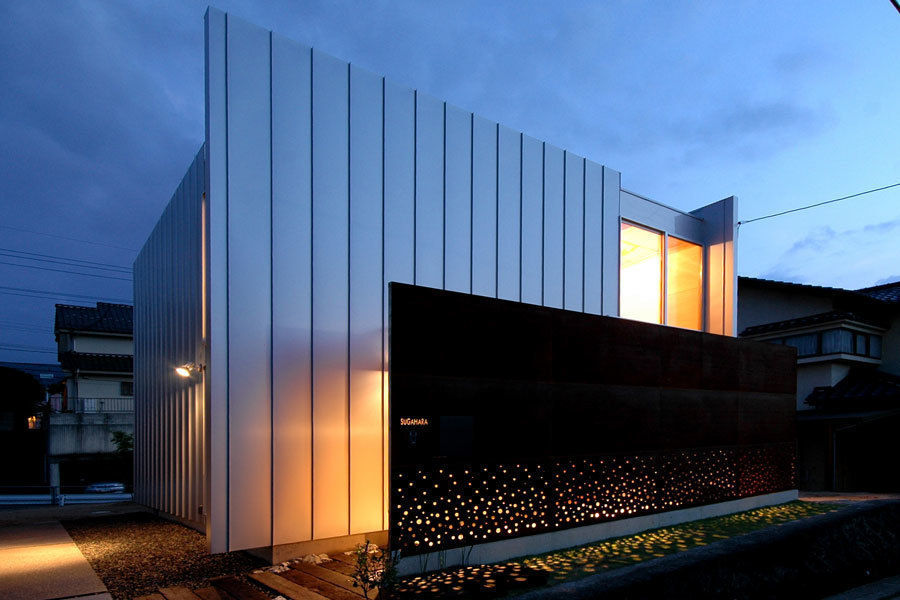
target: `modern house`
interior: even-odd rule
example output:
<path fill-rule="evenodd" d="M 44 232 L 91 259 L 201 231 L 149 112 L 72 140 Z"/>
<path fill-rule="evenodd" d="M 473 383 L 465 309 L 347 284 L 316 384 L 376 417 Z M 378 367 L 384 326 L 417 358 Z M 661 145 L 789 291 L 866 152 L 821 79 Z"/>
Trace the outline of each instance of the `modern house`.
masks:
<path fill-rule="evenodd" d="M 799 485 L 804 489 L 831 489 L 849 491 L 900 491 L 900 474 L 882 467 L 900 459 L 900 446 L 895 435 L 900 422 L 900 282 L 853 290 L 741 277 L 739 281 L 739 330 L 744 338 L 797 348 L 797 409 L 799 448 Z"/>
<path fill-rule="evenodd" d="M 369 536 L 414 554 L 479 544 L 471 560 L 491 560 L 631 530 L 795 499 L 793 410 L 795 378 L 794 350 L 735 339 L 735 198 L 725 198 L 686 213 L 622 188 L 618 172 L 210 8 L 206 17 L 206 139 L 135 262 L 136 500 L 206 532 L 212 552 L 253 548 L 274 562 L 305 553 L 345 549 Z"/>
<path fill-rule="evenodd" d="M 56 305 L 55 328 L 59 362 L 67 376 L 63 395 L 54 405 L 49 415 L 48 450 L 52 480 L 56 481 L 55 474 L 58 468 L 63 485 L 76 485 L 111 479 L 127 479 L 129 474 L 123 472 L 113 454 L 117 450 L 111 438 L 115 432 L 134 433 L 133 332 L 133 306 L 99 302 L 94 306 Z"/>

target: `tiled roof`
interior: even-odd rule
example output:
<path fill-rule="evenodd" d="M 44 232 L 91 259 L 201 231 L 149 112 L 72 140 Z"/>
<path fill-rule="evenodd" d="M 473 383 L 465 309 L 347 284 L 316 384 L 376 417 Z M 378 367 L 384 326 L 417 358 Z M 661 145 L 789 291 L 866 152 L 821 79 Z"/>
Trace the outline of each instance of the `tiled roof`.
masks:
<path fill-rule="evenodd" d="M 818 409 L 831 410 L 841 410 L 867 408 L 900 408 L 900 377 L 867 368 L 865 369 L 854 369 L 842 380 L 834 386 L 816 387 L 804 402 Z"/>
<path fill-rule="evenodd" d="M 831 311 L 782 321 L 769 323 L 753 326 L 747 328 L 739 334 L 742 337 L 799 328 L 828 322 L 849 320 L 884 328 L 884 324 L 878 322 L 869 318 L 862 317 L 855 313 L 843 311 Z"/>
<path fill-rule="evenodd" d="M 765 287 L 772 289 L 801 290 L 813 293 L 819 293 L 830 296 L 853 297 L 859 298 L 864 297 L 891 304 L 900 302 L 900 281 L 854 290 L 840 288 L 797 283 L 741 276 L 738 279 L 739 289 L 741 284 Z"/>
<path fill-rule="evenodd" d="M 859 289 L 857 292 L 882 301 L 892 303 L 900 303 L 900 281 L 886 284 Z"/>
<path fill-rule="evenodd" d="M 793 290 L 800 289 L 811 292 L 821 293 L 830 295 L 837 294 L 847 294 L 856 295 L 857 292 L 841 288 L 814 285 L 774 280 L 761 278 L 738 276 L 738 285 L 745 284 L 751 284 L 763 287 L 789 289 Z"/>
<path fill-rule="evenodd" d="M 68 351 L 59 355 L 60 362 L 63 368 L 70 371 L 81 370 L 79 371 L 102 372 L 133 373 L 133 355 L 83 353 Z"/>
<path fill-rule="evenodd" d="M 133 334 L 133 306 L 125 304 L 117 304 L 98 302 L 95 307 L 56 304 L 55 330 L 63 330 L 129 334 Z"/>

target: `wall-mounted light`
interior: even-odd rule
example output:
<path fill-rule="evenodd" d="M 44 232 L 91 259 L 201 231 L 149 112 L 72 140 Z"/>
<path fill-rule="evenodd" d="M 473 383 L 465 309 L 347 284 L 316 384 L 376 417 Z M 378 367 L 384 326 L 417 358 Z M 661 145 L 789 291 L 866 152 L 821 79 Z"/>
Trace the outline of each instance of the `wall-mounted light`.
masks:
<path fill-rule="evenodd" d="M 198 365 L 194 363 L 186 363 L 182 365 L 175 368 L 175 372 L 181 377 L 185 378 L 189 378 L 194 376 L 198 374 L 203 370 L 201 365 Z"/>

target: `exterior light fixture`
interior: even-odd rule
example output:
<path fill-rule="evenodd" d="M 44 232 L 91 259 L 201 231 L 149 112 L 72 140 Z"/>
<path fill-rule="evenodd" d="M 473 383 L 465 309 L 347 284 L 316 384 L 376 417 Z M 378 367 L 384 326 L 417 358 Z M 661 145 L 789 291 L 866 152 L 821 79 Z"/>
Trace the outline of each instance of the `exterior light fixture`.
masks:
<path fill-rule="evenodd" d="M 202 371 L 202 366 L 192 363 L 186 363 L 182 365 L 175 368 L 176 374 L 183 378 L 188 378 L 193 376 Z"/>

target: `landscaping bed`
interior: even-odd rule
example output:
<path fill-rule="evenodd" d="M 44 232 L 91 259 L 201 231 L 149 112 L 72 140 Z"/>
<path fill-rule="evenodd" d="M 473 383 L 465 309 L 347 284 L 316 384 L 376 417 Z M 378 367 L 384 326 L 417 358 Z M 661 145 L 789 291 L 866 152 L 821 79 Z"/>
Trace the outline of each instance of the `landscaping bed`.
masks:
<path fill-rule="evenodd" d="M 605 574 L 596 575 L 523 594 L 522 600 L 565 598 L 569 600 L 593 598 L 620 600 L 635 598 L 655 598 L 767 599 L 771 598 L 818 599 L 900 573 L 900 501 L 874 501 L 841 508 L 837 511 L 728 539 L 709 547 L 696 549 Z"/>
<path fill-rule="evenodd" d="M 203 587 L 210 578 L 226 575 L 244 575 L 264 565 L 263 561 L 242 552 L 209 554 L 206 548 L 206 539 L 201 533 L 171 521 L 165 520 L 148 513 L 125 514 L 64 521 L 61 523 L 115 599 L 126 599 L 155 592 L 162 587 L 183 586 L 189 588 Z"/>
<path fill-rule="evenodd" d="M 702 520 L 602 541 L 587 545 L 491 565 L 482 565 L 451 569 L 426 575 L 404 578 L 400 585 L 402 595 L 414 597 L 459 596 L 497 597 L 537 588 L 534 598 L 565 587 L 559 585 L 668 556 L 754 532 L 767 536 L 773 533 L 772 527 L 835 511 L 837 506 L 823 503 L 793 502 L 787 504 L 762 508 L 720 517 Z M 666 588 L 646 596 L 672 597 Z"/>

